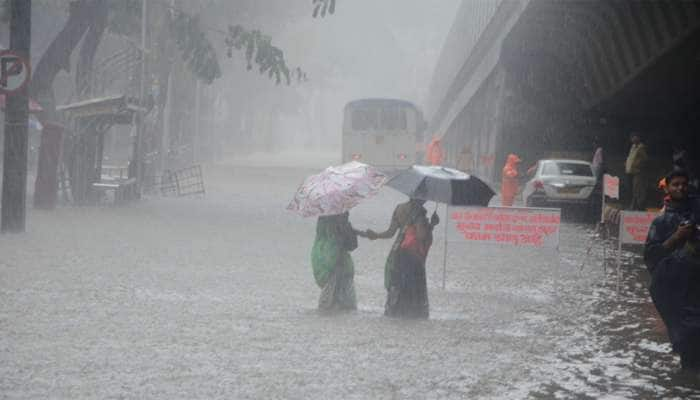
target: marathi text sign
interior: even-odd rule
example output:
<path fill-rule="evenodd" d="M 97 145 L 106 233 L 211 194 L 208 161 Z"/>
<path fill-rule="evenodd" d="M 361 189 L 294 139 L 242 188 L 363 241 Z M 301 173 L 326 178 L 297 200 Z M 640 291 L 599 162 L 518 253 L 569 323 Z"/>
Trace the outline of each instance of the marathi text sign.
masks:
<path fill-rule="evenodd" d="M 559 244 L 560 222 L 560 209 L 496 207 L 450 207 L 448 211 L 447 232 L 447 241 L 451 242 L 495 244 L 557 249 Z"/>
<path fill-rule="evenodd" d="M 619 239 L 621 244 L 644 244 L 646 240 L 650 226 L 653 221 L 659 214 L 651 212 L 644 212 L 622 211 L 620 218 L 620 228 Z"/>
<path fill-rule="evenodd" d="M 604 194 L 609 197 L 613 199 L 619 199 L 619 195 L 620 181 L 619 177 L 612 176 L 604 173 L 603 180 Z"/>

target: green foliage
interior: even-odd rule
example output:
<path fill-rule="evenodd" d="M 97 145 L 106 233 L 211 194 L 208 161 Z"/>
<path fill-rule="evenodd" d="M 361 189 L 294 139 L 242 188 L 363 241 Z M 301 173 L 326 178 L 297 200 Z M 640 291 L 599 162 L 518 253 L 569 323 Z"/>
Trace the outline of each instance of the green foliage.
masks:
<path fill-rule="evenodd" d="M 257 30 L 249 31 L 238 25 L 229 27 L 225 40 L 228 58 L 232 58 L 232 49 L 245 50 L 247 69 L 251 70 L 256 63 L 260 74 L 266 74 L 280 84 L 284 79 L 289 86 L 292 79 L 301 82 L 308 80 L 306 73 L 299 67 L 290 69 L 286 64 L 282 50 L 271 44 L 271 38 Z M 222 75 L 216 52 L 205 34 L 197 16 L 191 16 L 179 10 L 172 9 L 169 28 L 187 66 L 197 78 L 209 84 Z M 108 29 L 115 35 L 132 36 L 141 31 L 141 22 L 142 0 L 106 0 L 106 4 L 109 8 L 109 16 Z M 335 0 L 312 0 L 314 8 L 313 16 L 332 14 L 335 9 Z M 41 7 L 58 7 L 66 9 L 71 0 L 31 0 Z M 0 20 L 6 21 L 9 16 L 9 0 L 0 0 Z"/>
<path fill-rule="evenodd" d="M 319 16 L 324 17 L 328 14 L 333 14 L 335 11 L 335 6 L 336 0 L 312 0 L 312 4 L 314 8 L 313 13 L 313 17 L 315 18 Z"/>
<path fill-rule="evenodd" d="M 257 64 L 260 74 L 267 74 L 270 78 L 274 78 L 277 84 L 281 84 L 283 77 L 287 84 L 291 84 L 292 73 L 286 63 L 284 57 L 283 51 L 271 44 L 271 38 L 257 30 L 247 30 L 239 25 L 229 26 L 225 43 L 227 47 L 227 54 L 229 58 L 232 57 L 233 49 L 244 50 L 246 58 L 248 71 L 253 68 L 253 63 Z M 306 80 L 306 74 L 298 67 L 292 71 L 295 79 L 300 82 Z"/>
<path fill-rule="evenodd" d="M 171 32 L 178 47 L 182 54 L 182 57 L 188 67 L 196 77 L 208 84 L 221 76 L 221 72 L 216 52 L 204 33 L 201 29 L 198 16 L 194 17 L 181 12 L 179 12 L 174 15 L 170 25 Z"/>

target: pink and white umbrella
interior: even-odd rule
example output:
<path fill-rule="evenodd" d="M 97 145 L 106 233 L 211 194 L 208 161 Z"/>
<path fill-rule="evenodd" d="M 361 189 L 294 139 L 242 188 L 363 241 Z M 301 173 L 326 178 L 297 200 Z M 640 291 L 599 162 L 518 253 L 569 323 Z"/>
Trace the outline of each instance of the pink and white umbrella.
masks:
<path fill-rule="evenodd" d="M 354 161 L 335 167 L 329 167 L 321 173 L 307 177 L 295 194 L 293 199 L 286 208 L 304 217 L 321 216 L 341 214 L 356 206 L 362 200 L 376 194 L 386 181 L 387 177 L 375 168 L 365 164 Z"/>

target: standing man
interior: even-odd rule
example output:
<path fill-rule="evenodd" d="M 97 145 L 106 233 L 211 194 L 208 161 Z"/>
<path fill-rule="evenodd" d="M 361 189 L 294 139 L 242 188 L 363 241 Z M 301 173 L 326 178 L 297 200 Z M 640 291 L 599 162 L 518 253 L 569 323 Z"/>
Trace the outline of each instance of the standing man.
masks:
<path fill-rule="evenodd" d="M 673 350 L 680 355 L 682 369 L 695 373 L 700 372 L 700 232 L 697 225 L 700 220 L 700 201 L 688 197 L 688 187 L 689 175 L 683 170 L 674 170 L 666 178 L 666 192 L 669 197 L 664 212 L 653 221 L 649 231 L 644 250 L 644 259 L 651 276 L 651 283 L 649 290 L 653 301 L 666 326 Z"/>
<path fill-rule="evenodd" d="M 626 161 L 625 171 L 628 176 L 628 182 L 632 181 L 632 197 L 629 209 L 634 210 L 644 210 L 646 204 L 647 182 L 645 174 L 646 166 L 648 159 L 646 147 L 641 140 L 641 136 L 637 133 L 632 133 L 630 137 L 632 145 Z"/>

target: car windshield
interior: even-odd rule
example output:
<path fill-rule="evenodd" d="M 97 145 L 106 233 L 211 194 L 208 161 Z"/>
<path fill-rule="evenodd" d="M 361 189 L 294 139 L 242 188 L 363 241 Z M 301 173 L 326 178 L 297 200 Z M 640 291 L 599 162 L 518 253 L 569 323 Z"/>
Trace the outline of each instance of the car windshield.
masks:
<path fill-rule="evenodd" d="M 543 170 L 543 175 L 579 176 L 592 177 L 593 175 L 592 171 L 590 166 L 586 164 L 575 163 L 561 162 L 553 162 L 546 164 Z"/>

